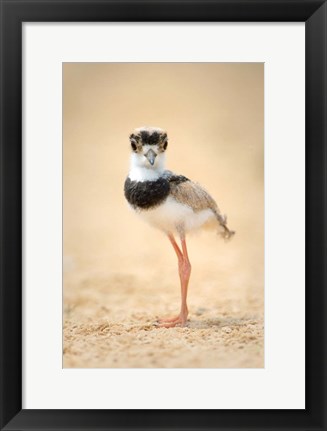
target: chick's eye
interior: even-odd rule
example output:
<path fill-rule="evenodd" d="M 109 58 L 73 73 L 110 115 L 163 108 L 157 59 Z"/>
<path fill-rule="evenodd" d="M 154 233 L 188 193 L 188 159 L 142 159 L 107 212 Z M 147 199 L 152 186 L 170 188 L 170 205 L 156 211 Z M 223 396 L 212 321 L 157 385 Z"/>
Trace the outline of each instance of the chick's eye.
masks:
<path fill-rule="evenodd" d="M 165 141 L 163 144 L 163 148 L 165 151 L 168 145 L 168 141 Z"/>
<path fill-rule="evenodd" d="M 136 151 L 137 147 L 135 142 L 133 141 L 131 141 L 131 146 L 133 151 Z"/>

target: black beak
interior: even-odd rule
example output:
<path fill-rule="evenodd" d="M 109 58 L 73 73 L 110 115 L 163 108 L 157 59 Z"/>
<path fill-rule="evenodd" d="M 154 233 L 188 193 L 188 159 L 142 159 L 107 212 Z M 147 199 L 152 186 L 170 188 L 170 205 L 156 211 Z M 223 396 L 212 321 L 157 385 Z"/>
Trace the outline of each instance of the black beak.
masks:
<path fill-rule="evenodd" d="M 148 160 L 151 165 L 153 166 L 155 161 L 155 159 L 157 155 L 151 148 L 145 155 L 145 156 Z"/>

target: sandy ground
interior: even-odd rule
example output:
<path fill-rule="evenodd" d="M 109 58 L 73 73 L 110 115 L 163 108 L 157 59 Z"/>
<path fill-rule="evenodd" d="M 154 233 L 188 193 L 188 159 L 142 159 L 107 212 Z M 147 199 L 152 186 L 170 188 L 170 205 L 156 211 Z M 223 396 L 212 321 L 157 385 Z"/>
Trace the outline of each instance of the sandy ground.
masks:
<path fill-rule="evenodd" d="M 63 319 L 63 366 L 80 368 L 115 367 L 131 368 L 146 367 L 256 368 L 264 366 L 264 265 L 263 144 L 263 65 L 198 65 L 192 68 L 187 65 L 177 66 L 143 65 L 136 66 L 66 64 L 64 70 L 64 252 Z M 129 148 L 128 135 L 133 128 L 146 124 L 167 128 L 169 139 L 167 168 L 200 182 L 215 197 L 236 235 L 228 244 L 211 232 L 204 232 L 187 238 L 192 271 L 188 298 L 189 320 L 186 328 L 159 328 L 155 326 L 156 318 L 177 314 L 180 306 L 180 292 L 176 257 L 170 244 L 163 234 L 146 225 L 129 210 L 123 196 L 123 185 L 128 169 Z M 150 100 L 154 93 L 158 102 L 149 109 L 144 100 Z M 167 104 L 175 107 L 175 111 L 167 108 Z"/>
<path fill-rule="evenodd" d="M 121 274 L 117 273 L 81 277 L 79 282 L 72 283 L 70 291 L 66 297 L 64 319 L 64 367 L 202 367 L 206 368 L 225 367 L 263 367 L 263 330 L 262 297 L 258 293 L 258 286 L 236 284 L 234 278 L 226 285 L 220 281 L 213 279 L 213 272 L 207 267 L 207 276 L 203 278 L 193 277 L 190 289 L 190 312 L 188 326 L 184 328 L 156 328 L 153 324 L 158 316 L 177 313 L 179 304 L 177 276 L 174 284 L 170 283 L 173 270 L 172 266 L 168 271 L 171 277 L 164 274 L 153 274 L 149 277 L 141 274 Z"/>

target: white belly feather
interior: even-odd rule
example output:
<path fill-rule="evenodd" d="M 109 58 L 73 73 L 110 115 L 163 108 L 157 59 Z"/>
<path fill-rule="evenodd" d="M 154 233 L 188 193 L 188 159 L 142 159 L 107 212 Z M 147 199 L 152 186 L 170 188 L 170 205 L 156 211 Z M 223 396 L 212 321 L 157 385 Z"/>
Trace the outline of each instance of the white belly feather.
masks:
<path fill-rule="evenodd" d="M 165 232 L 177 232 L 182 228 L 186 232 L 195 230 L 206 224 L 206 225 L 213 221 L 216 226 L 215 216 L 211 209 L 207 209 L 195 212 L 189 206 L 179 203 L 173 197 L 168 196 L 164 202 L 155 208 L 146 210 L 136 211 L 138 215 L 151 225 Z"/>

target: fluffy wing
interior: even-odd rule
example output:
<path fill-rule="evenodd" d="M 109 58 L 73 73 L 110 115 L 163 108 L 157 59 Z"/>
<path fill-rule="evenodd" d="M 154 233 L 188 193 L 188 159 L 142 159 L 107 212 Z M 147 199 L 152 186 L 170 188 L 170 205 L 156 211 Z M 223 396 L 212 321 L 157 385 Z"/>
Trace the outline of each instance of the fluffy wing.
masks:
<path fill-rule="evenodd" d="M 228 229 L 226 216 L 222 215 L 215 201 L 207 191 L 198 184 L 191 181 L 187 178 L 183 176 L 174 174 L 166 170 L 165 175 L 170 184 L 170 195 L 177 201 L 192 208 L 196 212 L 207 209 L 211 209 L 216 216 L 217 220 L 224 230 L 224 238 L 228 238 L 234 234 L 234 232 Z"/>
<path fill-rule="evenodd" d="M 176 200 L 181 203 L 189 206 L 196 212 L 206 209 L 218 210 L 217 204 L 211 196 L 200 185 L 193 182 L 189 180 L 184 177 L 181 180 L 179 176 L 175 177 L 172 177 L 170 181 L 170 193 L 174 198 Z"/>

